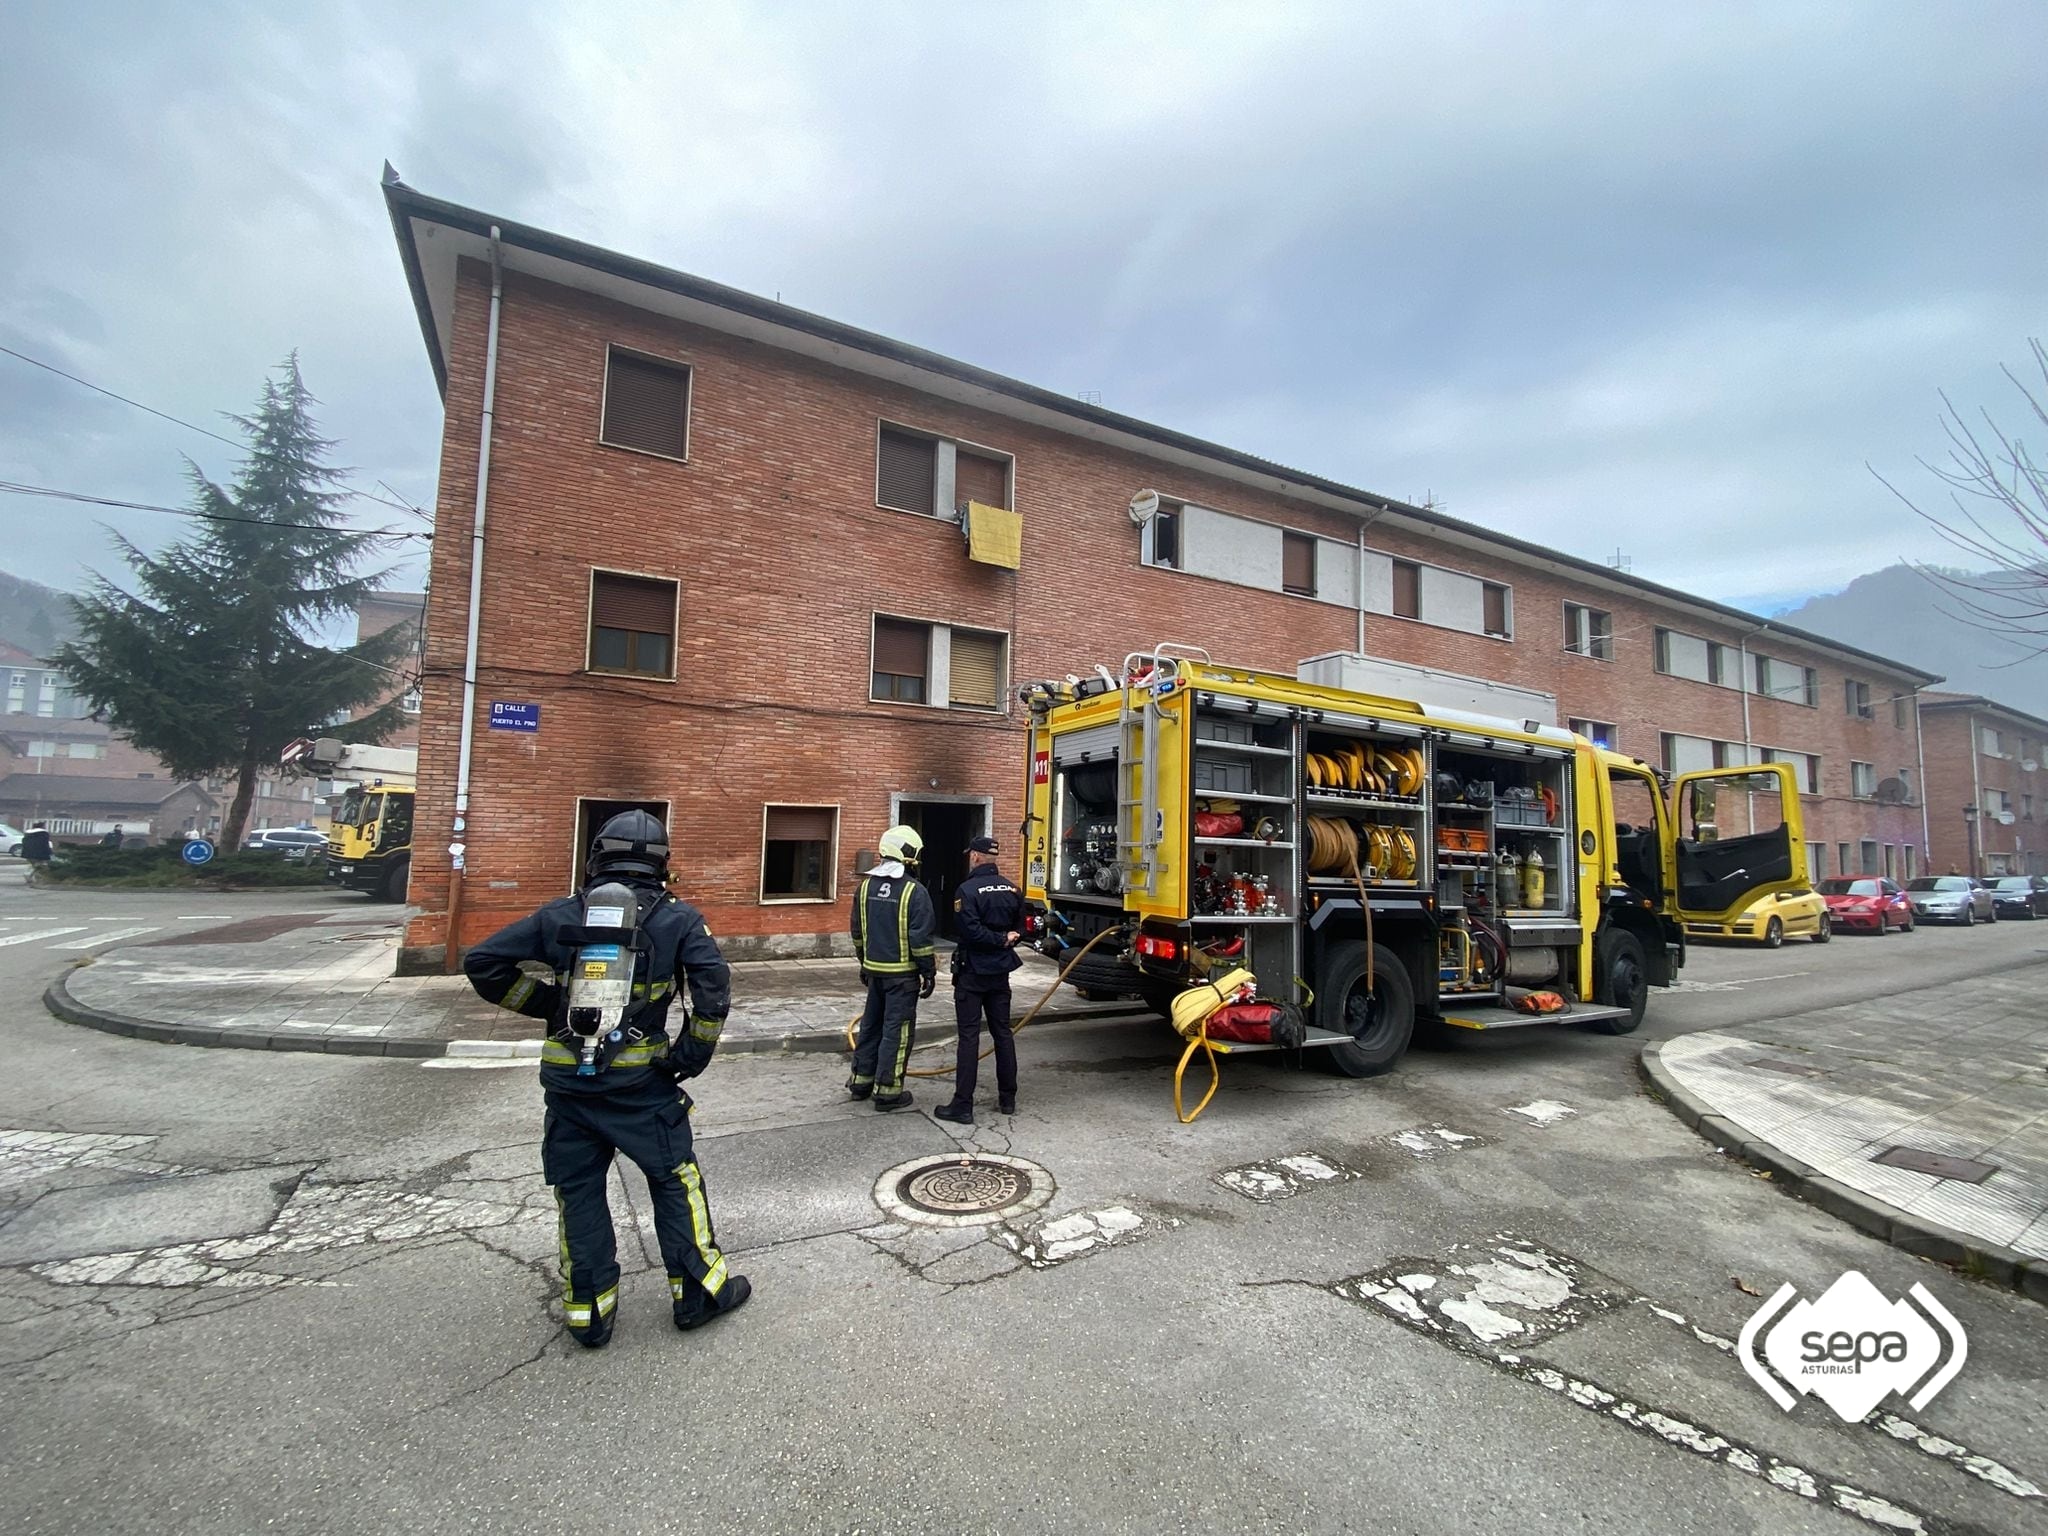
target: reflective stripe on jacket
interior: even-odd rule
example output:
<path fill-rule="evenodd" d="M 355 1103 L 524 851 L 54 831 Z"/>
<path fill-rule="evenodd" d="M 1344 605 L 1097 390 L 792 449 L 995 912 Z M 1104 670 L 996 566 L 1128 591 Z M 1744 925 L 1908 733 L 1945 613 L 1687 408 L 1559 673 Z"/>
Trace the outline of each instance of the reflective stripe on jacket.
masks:
<path fill-rule="evenodd" d="M 857 958 L 866 971 L 878 974 L 935 974 L 935 917 L 932 902 L 924 887 L 912 877 L 871 875 L 862 877 L 853 902 L 852 935 Z"/>

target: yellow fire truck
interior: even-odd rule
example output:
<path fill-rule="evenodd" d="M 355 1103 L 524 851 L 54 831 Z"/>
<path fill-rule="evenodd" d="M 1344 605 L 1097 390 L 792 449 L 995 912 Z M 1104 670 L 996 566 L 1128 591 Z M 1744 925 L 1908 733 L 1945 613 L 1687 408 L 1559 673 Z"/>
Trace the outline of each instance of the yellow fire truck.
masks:
<path fill-rule="evenodd" d="M 1393 1067 L 1419 1023 L 1485 1030 L 1563 1019 L 1621 1035 L 1641 1023 L 1649 987 L 1670 985 L 1685 958 L 1684 921 L 1724 921 L 1761 896 L 1807 882 L 1797 786 L 1789 765 L 1765 764 L 1666 777 L 1657 769 L 1554 726 L 1364 693 L 1213 663 L 1203 650 L 1164 645 L 1126 658 L 1121 675 L 1029 685 L 1020 691 L 1031 713 L 1024 833 L 1026 897 L 1048 916 L 1046 945 L 1069 951 L 1111 928 L 1067 978 L 1089 995 L 1140 994 L 1164 1013 L 1182 990 L 1231 969 L 1250 970 L 1262 996 L 1302 1007 L 1307 1038 L 1341 1074 L 1366 1077 Z M 1561 998 L 1561 1011 L 1527 1011 L 1529 991 Z M 1276 1047 L 1216 1042 L 1219 1053 Z"/>
<path fill-rule="evenodd" d="M 327 780 L 338 797 L 333 807 L 326 851 L 326 879 L 334 883 L 388 902 L 404 901 L 409 876 L 418 749 L 380 747 L 325 739 L 295 741 L 284 750 L 282 761 Z"/>

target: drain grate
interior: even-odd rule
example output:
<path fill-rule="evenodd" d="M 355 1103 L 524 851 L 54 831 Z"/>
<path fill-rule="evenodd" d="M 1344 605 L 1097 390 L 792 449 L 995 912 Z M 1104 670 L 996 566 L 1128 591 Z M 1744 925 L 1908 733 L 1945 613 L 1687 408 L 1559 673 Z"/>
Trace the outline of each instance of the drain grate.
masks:
<path fill-rule="evenodd" d="M 894 1217 L 927 1225 L 958 1226 L 988 1225 L 1037 1209 L 1050 1199 L 1056 1188 L 1048 1171 L 1024 1159 L 1000 1155 L 956 1153 L 919 1158 L 883 1173 L 873 1189 L 876 1203 Z"/>
<path fill-rule="evenodd" d="M 1981 1161 L 1914 1148 L 1894 1145 L 1871 1158 L 1872 1162 L 1922 1173 L 1949 1180 L 1974 1184 L 1981 1183 L 1998 1170 L 1997 1166 Z"/>

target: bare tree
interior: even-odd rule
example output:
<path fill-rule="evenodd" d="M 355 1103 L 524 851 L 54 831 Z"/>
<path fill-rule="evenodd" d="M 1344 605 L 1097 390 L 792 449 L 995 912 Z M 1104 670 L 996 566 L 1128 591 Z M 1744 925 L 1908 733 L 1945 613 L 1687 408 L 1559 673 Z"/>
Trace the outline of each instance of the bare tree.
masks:
<path fill-rule="evenodd" d="M 1944 427 L 1951 445 L 1946 462 L 1919 461 L 1948 490 L 1948 508 L 1937 511 L 1921 505 L 1879 474 L 1880 482 L 1968 559 L 1975 570 L 1953 571 L 1915 561 L 1915 568 L 1944 594 L 1951 615 L 1976 628 L 2023 645 L 2027 658 L 2048 652 L 2048 473 L 2034 460 L 2024 440 L 2002 428 L 1987 408 L 1975 427 L 1944 393 Z M 2038 338 L 2029 342 L 2038 383 L 2002 367 L 2035 422 L 2048 428 L 2048 350 Z"/>

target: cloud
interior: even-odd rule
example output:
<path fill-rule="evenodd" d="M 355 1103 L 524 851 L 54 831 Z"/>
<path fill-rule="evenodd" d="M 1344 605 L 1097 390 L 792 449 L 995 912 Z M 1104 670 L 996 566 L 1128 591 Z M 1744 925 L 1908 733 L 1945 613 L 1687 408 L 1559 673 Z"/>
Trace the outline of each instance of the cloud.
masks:
<path fill-rule="evenodd" d="M 0 200 L 1 341 L 207 426 L 253 400 L 263 371 L 296 346 L 343 461 L 421 501 L 434 493 L 441 415 L 374 181 L 385 156 L 423 189 L 727 282 L 1276 459 L 1394 495 L 1436 494 L 1453 514 L 1595 558 L 1623 547 L 1639 572 L 1723 599 L 1754 591 L 1766 557 L 1775 591 L 1819 590 L 1933 543 L 1867 474 L 1866 461 L 1910 479 L 1914 453 L 1939 451 L 1936 389 L 2003 405 L 1995 369 L 2034 328 L 2048 208 L 2029 195 L 2045 128 L 2026 4 L 1921 13 L 1884 6 L 1761 6 L 1655 12 L 1632 6 L 728 5 L 461 5 L 210 9 L 205 26 L 151 7 L 17 7 L 0 69 L 0 135 L 18 149 Z M 157 501 L 181 496 L 179 453 L 227 474 L 228 450 L 0 358 L 0 465 L 11 478 Z M 8 550 L 22 574 L 65 585 L 105 555 L 91 524 L 36 517 Z M 161 540 L 173 520 L 136 515 L 122 527 Z"/>

